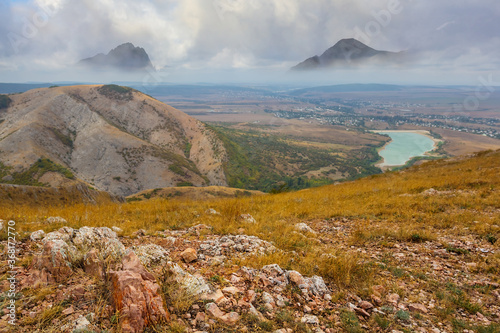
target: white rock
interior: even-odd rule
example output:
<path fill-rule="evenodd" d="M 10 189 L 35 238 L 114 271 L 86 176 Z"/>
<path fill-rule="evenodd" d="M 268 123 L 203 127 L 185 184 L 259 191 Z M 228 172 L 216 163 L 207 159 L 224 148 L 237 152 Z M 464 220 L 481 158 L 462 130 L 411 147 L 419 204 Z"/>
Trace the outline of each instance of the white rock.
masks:
<path fill-rule="evenodd" d="M 38 241 L 44 238 L 45 236 L 45 232 L 43 230 L 39 230 L 34 232 L 30 235 L 30 239 L 33 241 Z"/>
<path fill-rule="evenodd" d="M 57 216 L 59 217 L 50 217 L 46 219 L 46 223 L 51 223 L 49 224 L 56 223 L 67 223 L 67 222 L 64 218 Z"/>
<path fill-rule="evenodd" d="M 306 232 L 315 233 L 315 231 L 306 224 L 304 223 L 298 223 L 294 225 L 295 229 L 302 232 Z"/>
<path fill-rule="evenodd" d="M 82 316 L 80 316 L 75 322 L 74 330 L 77 331 L 82 331 L 87 330 L 91 323 L 84 317 Z"/>
<path fill-rule="evenodd" d="M 302 317 L 301 322 L 304 323 L 314 325 L 319 325 L 319 320 L 317 316 L 307 314 Z"/>
<path fill-rule="evenodd" d="M 123 232 L 124 231 L 120 228 L 115 226 L 114 225 L 111 229 L 118 234 Z"/>

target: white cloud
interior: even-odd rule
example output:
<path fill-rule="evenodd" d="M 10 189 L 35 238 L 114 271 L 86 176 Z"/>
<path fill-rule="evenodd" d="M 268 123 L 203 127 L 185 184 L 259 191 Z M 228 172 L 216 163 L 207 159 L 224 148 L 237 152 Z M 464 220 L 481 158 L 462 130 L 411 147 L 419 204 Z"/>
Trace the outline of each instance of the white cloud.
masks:
<path fill-rule="evenodd" d="M 107 51 L 126 41 L 145 48 L 157 67 L 199 68 L 206 66 L 221 68 L 284 67 L 321 53 L 340 39 L 356 36 L 356 28 L 369 36 L 369 46 L 393 51 L 408 50 L 422 56 L 422 64 L 446 68 L 453 66 L 459 71 L 461 66 L 484 68 L 492 68 L 497 62 L 497 55 L 500 48 L 500 39 L 496 37 L 500 7 L 495 0 L 461 0 L 421 1 L 399 0 L 149 0 L 33 0 L 28 2 L 0 3 L 0 62 L 4 67 L 63 69 L 83 58 Z M 9 33 L 22 38 L 15 48 L 9 40 Z M 397 13 L 391 12 L 391 8 L 398 8 Z"/>

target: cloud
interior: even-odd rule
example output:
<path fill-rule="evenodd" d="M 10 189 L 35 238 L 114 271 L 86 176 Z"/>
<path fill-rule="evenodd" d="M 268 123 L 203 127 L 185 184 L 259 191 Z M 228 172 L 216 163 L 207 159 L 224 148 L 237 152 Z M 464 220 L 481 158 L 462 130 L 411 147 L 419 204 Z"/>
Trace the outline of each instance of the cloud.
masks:
<path fill-rule="evenodd" d="M 81 59 L 106 52 L 124 42 L 131 42 L 146 49 L 154 65 L 160 68 L 203 68 L 209 66 L 215 68 L 280 68 L 284 70 L 308 57 L 321 53 L 340 39 L 351 37 L 363 37 L 369 45 L 375 48 L 394 51 L 406 50 L 417 55 L 419 65 L 452 70 L 494 69 L 498 64 L 497 55 L 500 50 L 500 38 L 496 37 L 500 7 L 495 0 L 442 0 L 438 2 L 430 0 L 286 0 L 98 0 L 32 0 L 1 2 L 0 7 L 0 68 L 32 70 L 39 69 L 50 70 L 65 69 Z"/>

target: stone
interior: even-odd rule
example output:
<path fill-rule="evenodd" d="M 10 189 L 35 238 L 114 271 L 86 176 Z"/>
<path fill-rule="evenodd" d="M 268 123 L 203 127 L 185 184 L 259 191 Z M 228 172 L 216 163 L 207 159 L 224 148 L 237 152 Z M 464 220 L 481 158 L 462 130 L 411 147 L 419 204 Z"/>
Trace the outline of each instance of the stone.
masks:
<path fill-rule="evenodd" d="M 86 331 L 90 328 L 88 327 L 92 324 L 83 316 L 80 316 L 75 322 L 74 327 L 74 331 Z"/>
<path fill-rule="evenodd" d="M 195 249 L 191 248 L 188 248 L 182 252 L 181 255 L 182 259 L 187 263 L 190 263 L 196 260 L 197 260 L 197 252 Z"/>
<path fill-rule="evenodd" d="M 310 278 L 306 278 L 305 280 L 308 286 L 308 288 L 314 295 L 323 297 L 329 291 L 322 277 L 316 276 L 314 276 Z"/>
<path fill-rule="evenodd" d="M 206 312 L 211 316 L 217 319 L 221 319 L 225 314 L 224 312 L 220 310 L 216 303 L 212 302 L 206 304 L 205 307 Z"/>
<path fill-rule="evenodd" d="M 310 314 L 306 314 L 301 318 L 301 322 L 307 324 L 315 325 L 319 325 L 319 320 L 317 316 L 311 315 Z"/>
<path fill-rule="evenodd" d="M 132 250 L 123 259 L 122 263 L 123 271 L 111 271 L 109 274 L 111 284 L 112 296 L 115 309 L 121 313 L 120 327 L 124 333 L 134 333 L 142 332 L 147 327 L 151 325 L 155 325 L 169 320 L 169 316 L 164 307 L 161 295 L 161 287 L 157 284 L 153 275 L 146 271 L 139 259 Z"/>
<path fill-rule="evenodd" d="M 73 306 L 71 305 L 70 307 L 63 310 L 62 313 L 64 315 L 69 315 L 75 312 Z"/>
<path fill-rule="evenodd" d="M 52 224 L 55 223 L 61 223 L 66 224 L 67 222 L 64 218 L 60 217 L 56 216 L 58 217 L 49 217 L 46 219 L 46 223 Z"/>
<path fill-rule="evenodd" d="M 400 296 L 398 294 L 392 293 L 393 294 L 388 294 L 386 298 L 387 302 L 393 305 L 393 306 L 397 306 L 398 303 L 400 299 Z"/>
<path fill-rule="evenodd" d="M 254 217 L 252 215 L 248 214 L 243 214 L 239 216 L 239 220 L 245 223 L 254 224 L 256 223 L 256 221 Z"/>
<path fill-rule="evenodd" d="M 355 307 L 354 310 L 356 313 L 362 316 L 367 318 L 371 316 L 370 315 L 368 312 L 361 308 Z"/>
<path fill-rule="evenodd" d="M 231 326 L 236 324 L 240 319 L 240 315 L 236 312 L 231 312 L 225 315 L 220 318 L 224 323 Z"/>
<path fill-rule="evenodd" d="M 261 271 L 267 275 L 273 277 L 277 277 L 282 275 L 286 272 L 278 265 L 276 264 L 270 264 L 272 265 L 267 265 L 263 267 L 262 267 Z"/>
<path fill-rule="evenodd" d="M 168 269 L 173 276 L 174 280 L 178 283 L 184 288 L 186 292 L 194 296 L 200 296 L 204 294 L 212 293 L 212 288 L 207 284 L 203 277 L 190 274 L 186 272 L 176 263 L 168 262 L 167 265 Z"/>
<path fill-rule="evenodd" d="M 299 231 L 303 232 L 307 232 L 315 234 L 316 232 L 306 224 L 304 223 L 299 223 L 295 224 L 294 228 Z"/>
<path fill-rule="evenodd" d="M 233 286 L 229 287 L 226 287 L 222 289 L 222 292 L 227 294 L 234 295 L 240 294 L 244 293 L 238 288 Z"/>
<path fill-rule="evenodd" d="M 268 304 L 266 303 L 273 304 L 275 302 L 273 296 L 267 292 L 263 292 L 261 297 L 264 304 Z"/>
<path fill-rule="evenodd" d="M 45 243 L 41 254 L 35 258 L 35 268 L 48 274 L 41 274 L 45 276 L 43 283 L 52 281 L 61 282 L 70 276 L 73 272 L 73 267 L 72 263 L 76 255 L 76 248 L 59 239 L 54 239 Z"/>
<path fill-rule="evenodd" d="M 363 301 L 359 303 L 359 307 L 366 311 L 370 310 L 374 308 L 374 305 L 369 302 L 365 301 Z"/>
<path fill-rule="evenodd" d="M 212 293 L 202 295 L 201 298 L 202 300 L 211 301 L 215 302 L 217 305 L 220 305 L 228 301 L 220 289 L 218 289 Z"/>
<path fill-rule="evenodd" d="M 104 278 L 104 271 L 103 262 L 99 257 L 98 251 L 95 249 L 93 249 L 89 251 L 89 252 L 85 254 L 83 262 L 84 270 L 86 273 L 96 278 Z"/>
<path fill-rule="evenodd" d="M 210 208 L 208 209 L 207 209 L 205 213 L 211 215 L 220 215 L 220 213 L 215 210 L 216 209 Z"/>
<path fill-rule="evenodd" d="M 428 311 L 426 307 L 422 304 L 414 303 L 408 305 L 408 309 L 412 312 L 418 312 L 424 314 L 428 313 Z"/>
<path fill-rule="evenodd" d="M 143 265 L 147 266 L 165 264 L 169 259 L 168 255 L 169 253 L 167 250 L 160 246 L 155 244 L 148 244 L 144 245 L 140 245 L 132 249 L 136 254 L 140 260 Z"/>
<path fill-rule="evenodd" d="M 95 248 L 99 251 L 100 256 L 104 261 L 109 257 L 118 262 L 126 252 L 124 245 L 119 241 L 116 233 L 109 228 L 105 227 L 100 228 L 96 227 L 83 227 L 76 231 L 72 240 L 73 244 L 78 248 L 83 251 Z"/>
<path fill-rule="evenodd" d="M 43 230 L 39 230 L 34 232 L 30 235 L 30 239 L 33 241 L 37 241 L 42 240 L 45 236 L 45 232 Z"/>
<path fill-rule="evenodd" d="M 121 228 L 114 226 L 113 227 L 112 225 L 111 230 L 118 234 L 121 234 L 123 231 Z"/>
<path fill-rule="evenodd" d="M 305 282 L 303 277 L 299 272 L 295 271 L 291 270 L 293 271 L 287 271 L 287 276 L 289 280 L 289 281 L 298 286 L 304 284 Z"/>

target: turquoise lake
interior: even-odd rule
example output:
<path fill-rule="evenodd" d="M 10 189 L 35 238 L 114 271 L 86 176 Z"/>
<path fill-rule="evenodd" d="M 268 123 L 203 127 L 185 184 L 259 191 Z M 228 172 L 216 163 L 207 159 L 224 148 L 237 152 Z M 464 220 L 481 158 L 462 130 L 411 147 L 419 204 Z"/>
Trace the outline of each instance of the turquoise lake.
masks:
<path fill-rule="evenodd" d="M 399 166 L 403 165 L 412 158 L 418 156 L 423 156 L 425 153 L 434 149 L 434 141 L 425 135 L 412 132 L 399 131 L 397 132 L 392 132 L 376 131 L 380 134 L 385 134 L 391 137 L 392 141 L 382 150 L 378 154 L 385 160 L 378 166 Z"/>

